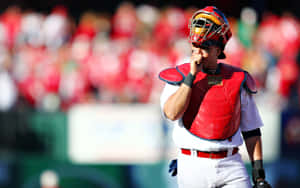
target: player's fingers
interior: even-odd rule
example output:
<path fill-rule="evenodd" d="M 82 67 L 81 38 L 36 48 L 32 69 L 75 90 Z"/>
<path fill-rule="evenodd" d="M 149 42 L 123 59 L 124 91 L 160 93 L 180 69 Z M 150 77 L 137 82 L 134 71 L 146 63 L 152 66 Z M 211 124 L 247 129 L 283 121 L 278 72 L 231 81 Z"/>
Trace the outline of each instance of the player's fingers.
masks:
<path fill-rule="evenodd" d="M 202 55 L 200 54 L 195 54 L 191 57 L 193 58 L 191 59 L 193 63 L 200 64 L 201 63 Z"/>
<path fill-rule="evenodd" d="M 201 49 L 200 52 L 203 58 L 207 58 L 208 57 L 208 53 L 207 49 Z"/>

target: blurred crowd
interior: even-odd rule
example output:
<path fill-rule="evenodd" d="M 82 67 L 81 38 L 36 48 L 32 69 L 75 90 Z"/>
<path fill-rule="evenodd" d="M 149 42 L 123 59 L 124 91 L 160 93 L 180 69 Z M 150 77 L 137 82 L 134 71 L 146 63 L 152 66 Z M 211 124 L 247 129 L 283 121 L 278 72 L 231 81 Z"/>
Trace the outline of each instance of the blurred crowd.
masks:
<path fill-rule="evenodd" d="M 17 106 L 24 105 L 33 109 L 49 111 L 66 110 L 75 104 L 82 103 L 158 103 L 160 94 L 163 84 L 158 78 L 159 71 L 168 67 L 187 62 L 190 54 L 190 45 L 187 38 L 189 19 L 197 8 L 193 7 L 184 9 L 172 6 L 161 8 L 148 5 L 135 6 L 129 3 L 121 3 L 112 15 L 99 12 L 84 12 L 77 22 L 70 16 L 66 7 L 57 6 L 48 14 L 35 11 L 22 10 L 16 6 L 11 6 L 0 14 L 0 111 L 7 111 Z M 300 32 L 300 21 L 288 12 L 281 15 L 276 15 L 266 11 L 259 21 L 255 10 L 249 7 L 242 8 L 240 18 L 228 18 L 234 35 L 226 47 L 225 51 L 227 58 L 222 61 L 243 68 L 254 76 L 257 82 L 258 89 L 262 92 L 269 92 L 279 97 L 280 101 L 291 101 L 299 107 L 300 95 L 299 62 Z"/>

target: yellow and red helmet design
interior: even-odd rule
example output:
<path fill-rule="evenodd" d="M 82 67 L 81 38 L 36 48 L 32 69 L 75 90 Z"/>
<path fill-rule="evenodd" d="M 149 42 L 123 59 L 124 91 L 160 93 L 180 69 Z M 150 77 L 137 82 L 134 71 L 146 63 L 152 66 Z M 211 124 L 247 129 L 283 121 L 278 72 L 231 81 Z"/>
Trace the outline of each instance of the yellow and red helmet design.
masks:
<path fill-rule="evenodd" d="M 208 6 L 195 12 L 190 21 L 189 28 L 190 32 L 189 37 L 189 41 L 193 43 L 202 44 L 207 41 L 214 41 L 218 43 L 220 47 L 224 49 L 225 46 L 228 41 L 232 35 L 228 21 L 222 12 L 215 7 L 213 6 Z"/>

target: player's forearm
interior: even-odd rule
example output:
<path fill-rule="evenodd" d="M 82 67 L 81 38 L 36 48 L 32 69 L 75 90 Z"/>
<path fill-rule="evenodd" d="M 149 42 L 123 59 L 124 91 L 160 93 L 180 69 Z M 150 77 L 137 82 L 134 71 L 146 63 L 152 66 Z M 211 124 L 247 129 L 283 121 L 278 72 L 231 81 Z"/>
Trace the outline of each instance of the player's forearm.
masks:
<path fill-rule="evenodd" d="M 246 146 L 248 151 L 252 166 L 252 180 L 255 186 L 253 187 L 262 187 L 271 188 L 271 187 L 265 179 L 265 171 L 263 165 L 262 147 L 261 136 L 253 136 L 255 137 L 251 137 L 245 140 Z"/>
<path fill-rule="evenodd" d="M 253 136 L 255 137 L 251 137 L 245 140 L 245 142 L 249 156 L 250 160 L 253 161 L 258 160 L 262 160 L 263 157 L 262 152 L 262 146 L 261 137 L 259 136 Z"/>
<path fill-rule="evenodd" d="M 166 102 L 165 102 L 163 110 L 167 118 L 171 120 L 177 120 L 185 111 L 186 110 L 189 103 L 192 89 L 190 87 L 183 83 L 180 87 L 174 94 L 170 96 Z"/>

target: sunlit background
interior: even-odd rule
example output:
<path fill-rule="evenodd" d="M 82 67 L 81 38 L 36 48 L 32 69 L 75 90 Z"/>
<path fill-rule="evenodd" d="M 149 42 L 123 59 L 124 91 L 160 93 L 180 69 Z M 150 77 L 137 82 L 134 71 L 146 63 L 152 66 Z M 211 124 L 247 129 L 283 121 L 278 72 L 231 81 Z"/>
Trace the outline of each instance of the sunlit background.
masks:
<path fill-rule="evenodd" d="M 267 179 L 274 188 L 300 187 L 300 78 L 299 74 L 300 60 L 300 41 L 299 2 L 295 0 L 277 1 L 266 0 L 238 1 L 234 0 L 212 1 L 139 1 L 123 2 L 115 0 L 105 1 L 87 0 L 83 1 L 57 0 L 42 1 L 34 0 L 22 0 L 8 1 L 0 0 L 0 11 L 0 188 L 176 188 L 176 178 L 168 176 L 168 162 L 176 157 L 176 151 L 171 136 L 172 126 L 162 120 L 159 104 L 159 99 L 164 83 L 158 79 L 158 73 L 163 69 L 187 62 L 191 51 L 187 40 L 189 19 L 194 11 L 207 5 L 215 5 L 227 15 L 234 35 L 225 49 L 227 57 L 223 62 L 244 68 L 254 76 L 259 91 L 255 99 L 265 125 L 263 129 L 263 141 L 264 163 Z M 243 145 L 241 152 L 250 174 L 252 170 Z"/>

